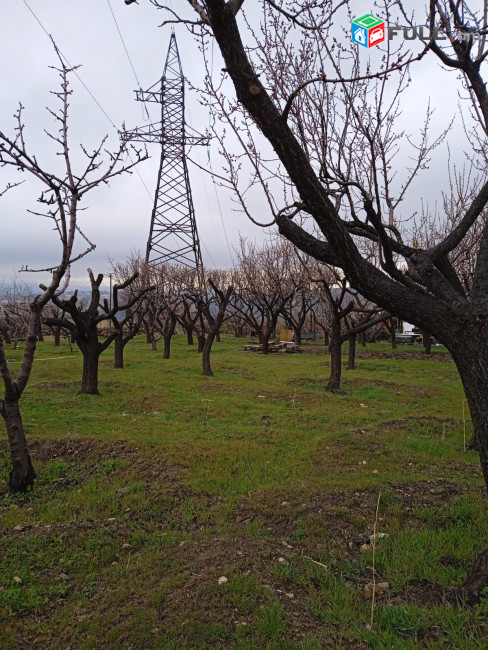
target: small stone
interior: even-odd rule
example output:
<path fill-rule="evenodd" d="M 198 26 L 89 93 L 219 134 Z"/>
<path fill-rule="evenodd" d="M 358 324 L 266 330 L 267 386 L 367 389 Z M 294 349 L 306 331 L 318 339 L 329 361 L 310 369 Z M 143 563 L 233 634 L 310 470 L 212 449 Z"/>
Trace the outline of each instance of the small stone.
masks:
<path fill-rule="evenodd" d="M 381 583 L 376 583 L 374 586 L 372 582 L 365 585 L 363 595 L 366 600 L 372 599 L 374 593 L 379 596 L 383 594 L 389 590 L 389 582 L 383 582 Z"/>
<path fill-rule="evenodd" d="M 151 631 L 152 634 L 155 635 L 159 634 L 160 630 L 159 628 L 153 628 Z"/>
<path fill-rule="evenodd" d="M 132 546 L 128 543 L 125 543 L 122 545 L 122 549 L 130 549 L 131 547 Z"/>
<path fill-rule="evenodd" d="M 278 560 L 279 563 L 284 564 L 288 564 L 287 560 L 285 558 L 281 557 L 279 557 Z"/>
<path fill-rule="evenodd" d="M 292 546 L 288 544 L 284 539 L 281 543 L 284 547 L 288 548 L 292 548 Z"/>
<path fill-rule="evenodd" d="M 18 532 L 22 532 L 28 529 L 29 527 L 29 525 L 25 523 L 23 523 L 16 525 L 13 529 L 13 530 Z"/>
<path fill-rule="evenodd" d="M 368 551 L 371 550 L 371 546 L 368 544 L 362 544 L 360 547 L 360 552 L 363 553 Z"/>
<path fill-rule="evenodd" d="M 22 582 L 22 579 L 20 577 L 16 576 L 13 579 L 14 582 L 18 584 Z"/>
<path fill-rule="evenodd" d="M 112 523 L 117 521 L 118 520 L 114 517 L 110 517 L 112 518 L 108 518 L 107 521 L 108 523 Z"/>
<path fill-rule="evenodd" d="M 115 561 L 114 560 L 111 564 L 111 566 L 118 566 L 119 564 L 119 562 Z"/>
<path fill-rule="evenodd" d="M 284 506 L 288 505 L 290 503 L 286 501 L 283 501 L 281 505 Z"/>
<path fill-rule="evenodd" d="M 294 594 L 291 592 L 285 594 L 289 599 L 293 599 L 294 598 Z"/>
<path fill-rule="evenodd" d="M 69 575 L 63 572 L 61 573 L 60 573 L 58 577 L 62 580 L 65 581 L 71 580 L 70 579 Z"/>
<path fill-rule="evenodd" d="M 376 469 L 371 473 L 376 474 L 378 474 L 378 470 Z"/>
<path fill-rule="evenodd" d="M 265 395 L 258 395 L 258 398 L 265 399 Z"/>
<path fill-rule="evenodd" d="M 366 544 L 370 542 L 369 536 L 365 535 L 361 535 L 356 537 L 351 541 L 351 544 L 356 544 L 354 545 L 361 546 L 362 544 Z"/>
<path fill-rule="evenodd" d="M 224 584 L 228 582 L 228 578 L 224 576 L 221 576 L 218 580 L 218 584 Z"/>
<path fill-rule="evenodd" d="M 366 465 L 367 463 L 366 459 L 365 461 L 364 459 L 362 462 L 362 465 Z"/>

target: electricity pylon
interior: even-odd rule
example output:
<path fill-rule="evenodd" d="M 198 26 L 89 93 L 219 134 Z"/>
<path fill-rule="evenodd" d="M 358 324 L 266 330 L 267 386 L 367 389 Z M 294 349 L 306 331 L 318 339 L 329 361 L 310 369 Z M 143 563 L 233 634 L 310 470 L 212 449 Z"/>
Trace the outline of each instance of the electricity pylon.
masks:
<path fill-rule="evenodd" d="M 146 262 L 153 263 L 171 262 L 198 269 L 199 275 L 202 268 L 202 259 L 186 160 L 186 145 L 207 145 L 210 138 L 203 136 L 187 136 L 185 118 L 184 78 L 175 35 L 172 32 L 162 79 L 145 91 L 139 90 L 135 94 L 137 101 L 157 103 L 161 105 L 161 121 L 121 132 L 121 138 L 123 142 L 161 143 L 161 153 L 159 170 L 146 253 Z"/>

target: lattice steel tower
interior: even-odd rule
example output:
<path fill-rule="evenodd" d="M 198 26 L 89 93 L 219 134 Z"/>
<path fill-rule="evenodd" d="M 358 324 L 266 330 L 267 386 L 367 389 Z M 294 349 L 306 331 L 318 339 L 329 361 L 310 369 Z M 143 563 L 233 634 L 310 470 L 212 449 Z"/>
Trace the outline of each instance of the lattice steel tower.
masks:
<path fill-rule="evenodd" d="M 175 35 L 173 31 L 170 41 L 162 78 L 146 91 L 136 91 L 137 101 L 160 103 L 161 107 L 161 121 L 120 133 L 123 142 L 132 141 L 146 143 L 157 142 L 161 144 L 161 153 L 159 170 L 146 253 L 146 261 L 151 263 L 172 262 L 193 268 L 202 269 L 202 259 L 195 217 L 186 159 L 185 145 L 208 144 L 209 137 L 187 135 L 185 121 L 184 78 Z"/>

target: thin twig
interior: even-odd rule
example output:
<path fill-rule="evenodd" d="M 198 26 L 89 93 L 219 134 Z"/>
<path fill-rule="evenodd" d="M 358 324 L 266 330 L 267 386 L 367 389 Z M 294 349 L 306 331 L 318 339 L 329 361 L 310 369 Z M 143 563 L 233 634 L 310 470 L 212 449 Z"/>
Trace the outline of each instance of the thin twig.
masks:
<path fill-rule="evenodd" d="M 370 623 L 371 629 L 373 629 L 375 602 L 376 588 L 375 565 L 376 539 L 376 535 L 378 519 L 379 515 L 379 510 L 381 495 L 381 490 L 378 495 L 375 518 L 373 531 L 372 548 L 372 574 L 373 572 L 372 582 L 373 588 L 372 593 L 371 614 Z"/>

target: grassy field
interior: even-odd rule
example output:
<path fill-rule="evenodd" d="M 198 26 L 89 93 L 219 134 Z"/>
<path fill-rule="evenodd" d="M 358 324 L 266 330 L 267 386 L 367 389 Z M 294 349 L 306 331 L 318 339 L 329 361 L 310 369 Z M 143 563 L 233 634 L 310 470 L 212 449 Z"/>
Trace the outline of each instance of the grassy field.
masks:
<path fill-rule="evenodd" d="M 7 497 L 8 454 L 5 435 L 0 451 L 0 647 L 4 650 L 21 648 L 144 649 L 318 650 L 324 648 L 438 649 L 488 648 L 488 599 L 472 610 L 452 598 L 477 554 L 488 542 L 488 507 L 476 453 L 463 451 L 472 429 L 456 369 L 445 352 L 436 348 L 429 359 L 416 347 L 403 347 L 393 354 L 386 344 L 358 350 L 358 369 L 344 372 L 344 395 L 330 395 L 324 389 L 331 361 L 320 346 L 305 346 L 306 354 L 263 357 L 242 351 L 243 342 L 228 336 L 213 348 L 214 379 L 201 377 L 200 357 L 183 337 L 175 337 L 170 361 L 138 339 L 127 348 L 125 370 L 113 370 L 111 349 L 101 359 L 99 396 L 77 396 L 82 356 L 48 342 L 41 344 L 30 384 L 23 400 L 23 415 L 38 479 L 34 492 L 22 497 Z M 374 576 L 376 581 L 389 584 L 373 605 L 363 592 Z M 373 532 L 386 533 L 374 546 L 364 543 Z M 9 359 L 19 359 L 21 351 L 8 350 Z"/>

